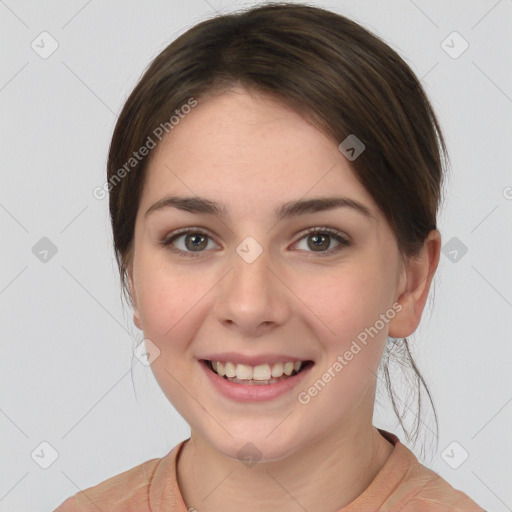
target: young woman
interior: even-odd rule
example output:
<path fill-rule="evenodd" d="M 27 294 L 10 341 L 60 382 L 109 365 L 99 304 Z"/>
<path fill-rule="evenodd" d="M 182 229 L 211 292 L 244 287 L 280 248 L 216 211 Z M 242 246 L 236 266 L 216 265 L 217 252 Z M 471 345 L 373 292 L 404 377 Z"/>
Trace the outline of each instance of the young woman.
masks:
<path fill-rule="evenodd" d="M 358 24 L 326 10 L 298 4 L 266 5 L 202 22 L 178 38 L 154 60 L 127 101 L 117 123 L 110 148 L 107 183 L 114 240 L 121 278 L 134 312 L 134 323 L 145 335 L 145 355 L 162 390 L 190 426 L 191 435 L 161 459 L 153 459 L 70 497 L 56 511 L 117 511 L 200 512 L 274 509 L 316 512 L 483 511 L 470 498 L 424 466 L 395 435 L 372 425 L 378 371 L 389 344 L 404 344 L 418 326 L 439 259 L 441 239 L 435 223 L 447 153 L 437 119 L 418 80 L 397 53 Z"/>

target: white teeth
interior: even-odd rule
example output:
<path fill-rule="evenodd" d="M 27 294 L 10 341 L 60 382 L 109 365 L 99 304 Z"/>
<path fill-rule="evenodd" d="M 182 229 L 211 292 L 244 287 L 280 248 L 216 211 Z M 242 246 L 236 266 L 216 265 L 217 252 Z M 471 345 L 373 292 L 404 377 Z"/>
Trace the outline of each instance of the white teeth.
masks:
<path fill-rule="evenodd" d="M 236 367 L 236 378 L 240 380 L 251 380 L 253 377 L 253 369 L 251 366 L 242 364 L 237 364 Z"/>
<path fill-rule="evenodd" d="M 239 380 L 269 381 L 272 378 L 279 378 L 284 375 L 289 376 L 294 372 L 298 373 L 304 362 L 300 361 L 292 362 L 280 362 L 272 364 L 264 364 L 253 367 L 249 365 L 241 364 L 235 364 L 231 362 L 225 362 L 211 361 L 212 368 L 221 377 L 225 376 L 229 378 L 235 378 Z"/>
<path fill-rule="evenodd" d="M 224 371 L 226 376 L 231 378 L 236 376 L 236 367 L 233 363 L 229 362 L 226 362 L 225 364 Z"/>
<path fill-rule="evenodd" d="M 282 376 L 284 372 L 282 363 L 275 363 L 272 368 L 272 372 L 271 374 L 273 378 L 278 378 Z"/>
<path fill-rule="evenodd" d="M 253 368 L 253 380 L 270 380 L 271 376 L 271 370 L 269 365 L 267 364 L 263 364 L 265 365 L 259 365 Z"/>
<path fill-rule="evenodd" d="M 290 376 L 293 371 L 294 367 L 294 363 L 292 362 L 288 362 L 284 364 L 284 374 Z"/>

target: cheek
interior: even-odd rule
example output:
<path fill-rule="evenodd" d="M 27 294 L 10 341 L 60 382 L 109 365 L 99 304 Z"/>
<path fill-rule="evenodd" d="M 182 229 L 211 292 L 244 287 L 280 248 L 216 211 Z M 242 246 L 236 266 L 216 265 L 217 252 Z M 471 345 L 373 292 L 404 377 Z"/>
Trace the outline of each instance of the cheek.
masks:
<path fill-rule="evenodd" d="M 183 390 L 183 383 L 189 382 L 190 376 L 194 374 L 194 360 L 188 356 L 188 351 L 201 324 L 199 316 L 204 314 L 205 295 L 211 286 L 206 279 L 193 278 L 191 274 L 180 270 L 177 266 L 170 269 L 168 265 L 156 264 L 155 259 L 145 261 L 140 257 L 138 262 L 139 266 L 137 288 L 138 308 L 145 337 L 151 340 L 160 350 L 159 355 L 151 365 L 151 369 L 160 387 L 168 399 L 179 412 L 186 417 L 190 398 Z"/>
<path fill-rule="evenodd" d="M 316 320 L 317 338 L 323 346 L 325 357 L 321 362 L 319 371 L 334 374 L 336 378 L 325 375 L 326 380 L 331 379 L 335 382 L 323 399 L 339 407 L 351 407 L 353 402 L 373 384 L 380 363 L 387 338 L 388 323 L 381 321 L 381 315 L 391 307 L 391 298 L 389 278 L 384 268 L 375 262 L 371 265 L 354 266 L 340 270 L 328 280 L 317 281 L 321 286 L 309 286 L 309 291 L 303 291 L 315 300 L 310 307 L 322 321 Z"/>
<path fill-rule="evenodd" d="M 207 276 L 198 277 L 191 267 L 187 268 L 187 265 L 170 265 L 166 260 L 165 251 L 145 250 L 141 248 L 134 269 L 136 282 L 138 309 L 146 337 L 154 337 L 158 340 L 174 340 L 178 341 L 184 338 L 178 334 L 186 320 L 193 312 L 195 307 L 208 290 Z"/>
<path fill-rule="evenodd" d="M 376 323 L 390 306 L 389 299 L 390 295 L 387 280 L 376 268 L 354 266 L 332 276 L 330 280 L 321 282 L 322 288 L 311 286 L 310 291 L 303 290 L 312 299 L 311 308 L 318 316 L 314 326 L 317 339 L 323 347 L 324 356 L 321 360 L 317 371 L 326 390 L 319 394 L 317 406 L 334 411 L 337 417 L 351 414 L 361 401 L 370 400 L 381 358 L 387 338 L 387 324 L 379 323 L 375 329 Z M 318 384 L 321 389 L 323 384 Z"/>
<path fill-rule="evenodd" d="M 379 272 L 368 266 L 353 267 L 334 272 L 328 276 L 307 280 L 299 290 L 298 294 L 315 314 L 318 324 L 323 325 L 326 335 L 324 339 L 330 344 L 337 344 L 342 340 L 348 342 L 360 332 L 374 324 L 379 317 L 390 305 L 389 300 L 390 296 L 388 279 Z"/>

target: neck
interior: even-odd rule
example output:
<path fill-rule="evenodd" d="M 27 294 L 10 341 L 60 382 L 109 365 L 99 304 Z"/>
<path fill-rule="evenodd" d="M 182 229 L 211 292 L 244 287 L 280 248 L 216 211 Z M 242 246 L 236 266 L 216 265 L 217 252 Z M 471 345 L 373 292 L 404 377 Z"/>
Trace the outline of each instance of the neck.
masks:
<path fill-rule="evenodd" d="M 219 452 L 204 439 L 193 432 L 191 438 L 182 448 L 177 465 L 177 479 L 184 501 L 189 509 L 207 512 L 222 510 L 226 512 L 239 512 L 241 503 L 245 512 L 260 511 L 264 506 L 288 510 L 302 509 L 320 512 L 332 512 L 346 506 L 363 493 L 384 465 L 393 450 L 393 445 L 383 437 L 369 421 L 366 429 L 336 430 L 314 441 L 283 460 L 255 464 L 250 467 Z"/>

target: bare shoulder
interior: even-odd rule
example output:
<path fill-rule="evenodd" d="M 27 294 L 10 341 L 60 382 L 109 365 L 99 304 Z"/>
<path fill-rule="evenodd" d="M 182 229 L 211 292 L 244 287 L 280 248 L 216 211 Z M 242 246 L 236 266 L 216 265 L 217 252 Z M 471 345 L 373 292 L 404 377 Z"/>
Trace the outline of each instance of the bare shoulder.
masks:
<path fill-rule="evenodd" d="M 162 459 L 157 458 L 145 462 L 128 470 L 109 478 L 98 484 L 79 492 L 68 498 L 56 508 L 53 512 L 96 512 L 100 510 L 107 512 L 127 511 L 136 510 L 142 512 L 147 509 L 149 486 L 154 472 L 158 464 Z"/>

